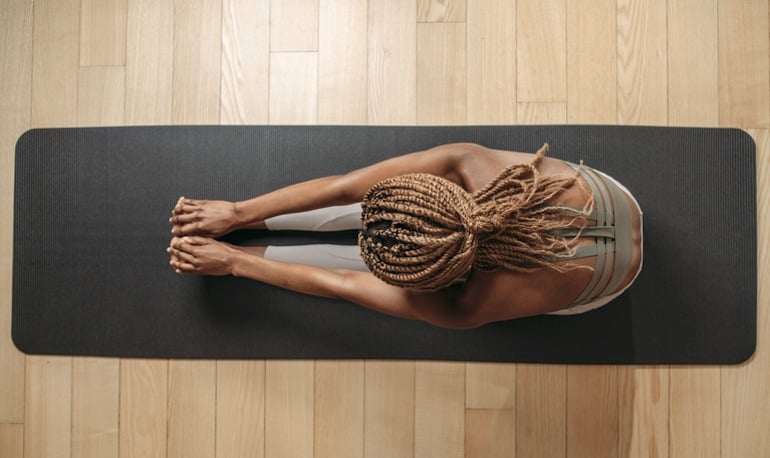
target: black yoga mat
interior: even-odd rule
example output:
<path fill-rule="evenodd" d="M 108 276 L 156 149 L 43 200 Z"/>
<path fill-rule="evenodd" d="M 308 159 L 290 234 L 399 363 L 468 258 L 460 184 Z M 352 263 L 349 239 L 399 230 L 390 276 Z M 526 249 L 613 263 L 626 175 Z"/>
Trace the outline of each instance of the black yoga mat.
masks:
<path fill-rule="evenodd" d="M 177 358 L 412 359 L 562 363 L 726 364 L 742 362 L 754 352 L 756 341 L 756 218 L 755 145 L 742 130 L 717 129 L 593 126 L 393 127 L 176 126 L 30 130 L 19 139 L 16 151 L 12 335 L 17 347 L 28 353 Z M 345 302 L 308 297 L 244 279 L 176 275 L 169 266 L 165 249 L 170 239 L 169 213 L 179 196 L 236 200 L 254 196 L 298 181 L 344 172 L 399 154 L 452 142 L 476 142 L 496 148 L 533 152 L 545 142 L 551 144 L 551 156 L 585 163 L 613 175 L 633 191 L 644 210 L 644 271 L 627 293 L 599 310 L 573 317 L 542 316 L 492 324 L 470 331 L 443 330 L 427 324 L 388 317 Z M 309 242 L 317 237 L 311 233 L 270 234 L 252 231 L 234 234 L 229 240 L 249 244 Z M 354 243 L 353 233 L 324 235 L 343 243 Z"/>

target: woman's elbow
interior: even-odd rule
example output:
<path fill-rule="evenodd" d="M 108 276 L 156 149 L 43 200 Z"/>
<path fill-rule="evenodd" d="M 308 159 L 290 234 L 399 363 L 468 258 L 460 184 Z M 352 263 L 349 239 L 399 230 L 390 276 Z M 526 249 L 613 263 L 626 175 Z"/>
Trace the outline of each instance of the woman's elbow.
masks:
<path fill-rule="evenodd" d="M 361 200 L 362 196 L 359 189 L 356 189 L 355 182 L 351 179 L 350 174 L 329 177 L 330 181 L 327 192 L 331 195 L 331 205 L 346 205 L 362 201 Z"/>

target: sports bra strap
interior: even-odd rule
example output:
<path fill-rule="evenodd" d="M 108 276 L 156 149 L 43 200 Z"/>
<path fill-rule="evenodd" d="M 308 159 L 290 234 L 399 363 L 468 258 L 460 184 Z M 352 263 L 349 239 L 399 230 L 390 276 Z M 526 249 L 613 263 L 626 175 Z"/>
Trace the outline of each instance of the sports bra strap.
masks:
<path fill-rule="evenodd" d="M 616 240 L 616 248 L 614 256 L 614 263 L 612 280 L 605 289 L 604 294 L 612 293 L 619 289 L 626 278 L 632 266 L 633 257 L 632 224 L 632 211 L 626 194 L 615 184 L 604 178 L 604 182 L 607 186 L 611 194 L 614 205 L 615 226 L 617 235 Z"/>
<path fill-rule="evenodd" d="M 553 233 L 567 238 L 580 236 L 591 237 L 615 238 L 615 226 L 588 226 L 582 229 L 573 227 L 565 228 L 553 231 Z"/>
<path fill-rule="evenodd" d="M 592 168 L 567 162 L 571 166 L 579 172 L 590 188 L 594 201 L 594 210 L 585 218 L 595 222 L 595 226 L 579 227 L 565 227 L 552 231 L 566 238 L 583 237 L 592 237 L 596 239 L 594 244 L 577 247 L 569 258 L 573 259 L 595 257 L 595 265 L 591 278 L 583 290 L 568 308 L 589 303 L 600 297 L 606 296 L 618 291 L 630 272 L 633 260 L 632 209 L 627 193 L 614 180 Z M 563 205 L 566 209 L 583 212 L 586 208 L 567 205 Z M 568 217 L 570 212 L 565 211 Z"/>
<path fill-rule="evenodd" d="M 597 237 L 595 242 L 596 260 L 592 277 L 582 292 L 574 302 L 575 305 L 587 302 L 602 294 L 605 290 L 611 279 L 615 247 L 615 240 L 601 237 Z M 614 223 L 613 207 L 610 194 L 600 177 L 591 169 L 583 166 L 581 174 L 590 187 L 594 198 L 596 217 L 596 226 L 610 226 Z"/>

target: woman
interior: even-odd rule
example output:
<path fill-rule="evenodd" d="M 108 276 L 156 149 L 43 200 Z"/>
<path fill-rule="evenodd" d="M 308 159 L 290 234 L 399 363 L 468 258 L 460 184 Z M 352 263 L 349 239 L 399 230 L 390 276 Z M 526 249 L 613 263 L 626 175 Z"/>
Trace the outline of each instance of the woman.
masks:
<path fill-rule="evenodd" d="M 624 291 L 638 275 L 642 262 L 642 212 L 630 193 L 613 179 L 592 169 L 545 157 L 547 144 L 535 154 L 495 150 L 473 144 L 451 144 L 390 159 L 344 175 L 327 177 L 296 184 L 243 202 L 203 201 L 180 198 L 170 219 L 174 236 L 168 249 L 172 265 L 178 273 L 240 276 L 307 294 L 344 299 L 389 315 L 424 321 L 446 328 L 469 329 L 491 322 L 548 313 L 574 314 L 600 307 Z M 365 267 L 359 270 L 344 263 L 323 267 L 310 246 L 300 249 L 309 262 L 273 247 L 235 247 L 214 239 L 236 229 L 348 229 L 358 227 L 360 254 Z"/>

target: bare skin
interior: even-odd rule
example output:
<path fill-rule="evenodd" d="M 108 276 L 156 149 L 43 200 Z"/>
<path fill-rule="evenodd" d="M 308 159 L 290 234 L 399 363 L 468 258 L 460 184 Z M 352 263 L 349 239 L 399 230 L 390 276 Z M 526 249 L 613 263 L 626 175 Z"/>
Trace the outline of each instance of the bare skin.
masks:
<path fill-rule="evenodd" d="M 307 294 L 344 299 L 380 312 L 408 319 L 423 320 L 438 326 L 459 329 L 473 328 L 491 322 L 547 313 L 562 309 L 572 303 L 592 277 L 591 269 L 575 269 L 562 273 L 544 268 L 526 273 L 506 271 L 472 272 L 465 284 L 437 292 L 420 292 L 388 285 L 369 273 L 344 270 L 325 269 L 307 265 L 286 263 L 263 258 L 264 247 L 235 247 L 215 239 L 234 230 L 249 228 L 265 228 L 263 220 L 277 215 L 359 202 L 370 187 L 383 179 L 411 172 L 422 172 L 444 177 L 474 193 L 509 165 L 532 162 L 533 154 L 493 150 L 475 144 L 452 144 L 402 156 L 342 175 L 322 178 L 301 183 L 241 202 L 210 201 L 180 198 L 172 212 L 171 223 L 174 236 L 168 249 L 173 269 L 182 274 L 221 275 L 241 276 Z M 582 207 L 590 197 L 585 185 L 576 184 L 558 196 L 558 203 Z M 545 157 L 538 168 L 542 176 L 574 174 L 574 170 L 562 161 Z M 633 264 L 637 268 L 641 260 L 641 233 L 640 216 L 633 210 L 634 245 Z M 594 267 L 594 257 L 569 261 L 573 264 Z M 575 241 L 576 246 L 594 243 L 592 238 L 581 238 Z M 634 278 L 630 273 L 621 289 Z"/>

